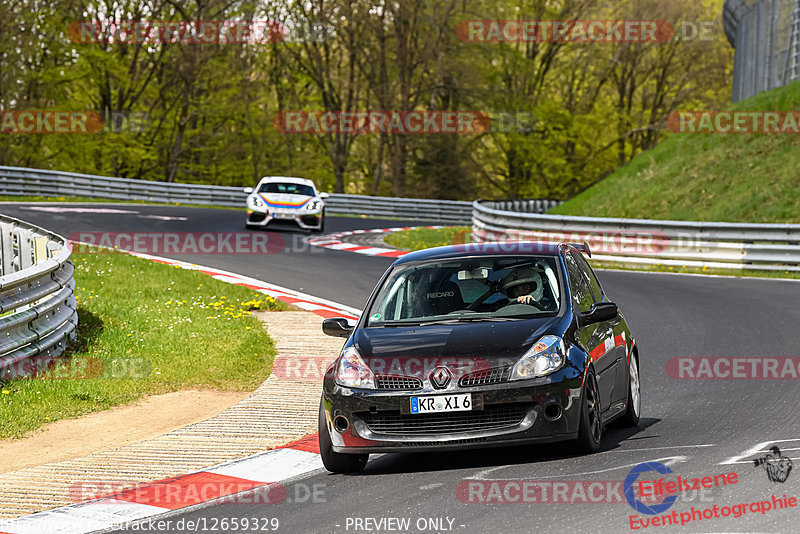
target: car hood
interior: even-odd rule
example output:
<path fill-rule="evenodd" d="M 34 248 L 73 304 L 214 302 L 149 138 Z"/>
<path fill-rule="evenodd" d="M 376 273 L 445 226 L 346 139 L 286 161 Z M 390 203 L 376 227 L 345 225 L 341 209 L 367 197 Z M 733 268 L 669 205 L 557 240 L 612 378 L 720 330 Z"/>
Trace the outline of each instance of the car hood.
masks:
<path fill-rule="evenodd" d="M 561 318 L 557 317 L 519 320 L 500 322 L 483 322 L 407 327 L 374 327 L 357 329 L 353 343 L 361 356 L 366 359 L 385 358 L 408 358 L 427 359 L 458 358 L 479 358 L 493 365 L 517 360 L 521 356 L 542 336 L 548 334 L 561 335 L 558 326 Z"/>

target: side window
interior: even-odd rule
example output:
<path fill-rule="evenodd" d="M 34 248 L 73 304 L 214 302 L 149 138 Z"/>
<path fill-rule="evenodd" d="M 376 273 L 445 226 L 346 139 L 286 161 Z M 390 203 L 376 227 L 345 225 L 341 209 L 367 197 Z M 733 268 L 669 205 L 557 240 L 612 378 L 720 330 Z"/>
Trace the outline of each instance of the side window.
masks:
<path fill-rule="evenodd" d="M 601 302 L 605 300 L 603 292 L 598 280 L 597 280 L 596 276 L 588 264 L 584 257 L 579 254 L 571 253 L 578 266 L 588 279 L 595 302 Z"/>
<path fill-rule="evenodd" d="M 579 267 L 572 254 L 567 253 L 565 257 L 566 264 L 569 277 L 569 286 L 573 301 L 577 304 L 579 312 L 588 312 L 594 302 L 590 291 L 589 284 L 586 276 Z"/>

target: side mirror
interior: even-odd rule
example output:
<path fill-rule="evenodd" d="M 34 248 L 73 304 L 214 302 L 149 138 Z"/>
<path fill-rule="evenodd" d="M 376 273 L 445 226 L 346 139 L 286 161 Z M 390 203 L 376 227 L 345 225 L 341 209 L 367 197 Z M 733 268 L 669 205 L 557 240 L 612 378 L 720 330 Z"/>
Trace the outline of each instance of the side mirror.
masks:
<path fill-rule="evenodd" d="M 612 320 L 618 316 L 618 306 L 612 302 L 594 303 L 589 311 L 579 315 L 579 321 L 581 327 L 601 322 Z"/>
<path fill-rule="evenodd" d="M 323 333 L 330 336 L 348 338 L 356 327 L 350 325 L 347 319 L 343 318 L 328 318 L 323 321 L 322 328 Z"/>
<path fill-rule="evenodd" d="M 322 199 L 326 199 L 330 197 L 330 194 L 326 192 L 321 192 L 319 195 L 320 198 Z"/>
<path fill-rule="evenodd" d="M 243 192 L 247 194 L 251 194 L 254 192 L 254 188 L 252 187 L 245 187 L 244 189 L 243 187 Z"/>

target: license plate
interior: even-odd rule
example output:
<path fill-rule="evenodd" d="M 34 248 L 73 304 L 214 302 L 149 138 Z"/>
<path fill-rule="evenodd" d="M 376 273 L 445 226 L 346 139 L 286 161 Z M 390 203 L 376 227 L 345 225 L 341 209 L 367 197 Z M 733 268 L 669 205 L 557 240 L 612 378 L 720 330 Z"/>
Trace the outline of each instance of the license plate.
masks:
<path fill-rule="evenodd" d="M 293 219 L 295 216 L 295 214 L 291 212 L 275 212 L 275 217 L 279 219 Z"/>
<path fill-rule="evenodd" d="M 461 394 L 459 395 L 447 395 L 435 396 L 411 397 L 410 402 L 410 413 L 415 414 L 439 412 L 468 411 L 473 409 L 472 394 Z"/>

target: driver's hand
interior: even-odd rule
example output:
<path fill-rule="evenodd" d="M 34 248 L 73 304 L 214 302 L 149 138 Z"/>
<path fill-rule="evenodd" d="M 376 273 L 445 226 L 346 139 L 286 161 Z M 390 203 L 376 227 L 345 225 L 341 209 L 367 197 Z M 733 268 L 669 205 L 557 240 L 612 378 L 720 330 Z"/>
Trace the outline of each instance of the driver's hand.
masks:
<path fill-rule="evenodd" d="M 517 302 L 525 304 L 532 304 L 536 301 L 532 295 L 523 295 L 516 298 Z"/>

